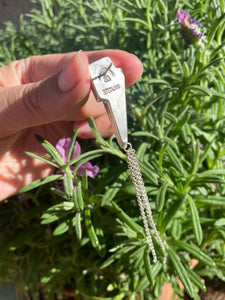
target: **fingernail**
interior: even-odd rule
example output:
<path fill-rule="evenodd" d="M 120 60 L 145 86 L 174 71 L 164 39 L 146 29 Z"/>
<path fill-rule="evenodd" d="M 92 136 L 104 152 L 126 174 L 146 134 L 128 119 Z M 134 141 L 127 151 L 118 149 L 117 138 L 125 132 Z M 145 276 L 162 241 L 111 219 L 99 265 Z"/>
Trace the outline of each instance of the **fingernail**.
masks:
<path fill-rule="evenodd" d="M 81 51 L 79 51 L 76 55 L 71 58 L 73 59 L 71 59 L 60 73 L 58 77 L 58 87 L 61 92 L 64 93 L 70 92 L 77 84 L 80 80 L 82 76 L 82 68 Z"/>

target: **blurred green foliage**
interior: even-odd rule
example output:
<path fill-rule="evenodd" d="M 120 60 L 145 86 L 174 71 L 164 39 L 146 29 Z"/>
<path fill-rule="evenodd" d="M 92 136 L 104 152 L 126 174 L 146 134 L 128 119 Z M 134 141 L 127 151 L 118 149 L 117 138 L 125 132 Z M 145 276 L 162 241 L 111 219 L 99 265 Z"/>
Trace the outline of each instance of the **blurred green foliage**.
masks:
<path fill-rule="evenodd" d="M 168 255 L 167 264 L 163 264 L 161 259 L 154 265 L 149 254 L 133 187 L 128 174 L 124 155 L 112 139 L 104 141 L 98 134 L 91 119 L 90 123 L 96 136 L 97 144 L 84 143 L 85 155 L 77 160 L 76 164 L 93 159 L 100 167 L 98 178 L 87 180 L 85 173 L 82 178 L 74 177 L 76 187 L 73 192 L 67 185 L 65 192 L 56 189 L 52 182 L 56 177 L 37 182 L 23 190 L 22 195 L 3 201 L 0 206 L 0 277 L 1 281 L 15 280 L 29 291 L 35 300 L 40 289 L 47 299 L 54 299 L 55 295 L 62 295 L 67 288 L 72 288 L 78 299 L 157 299 L 160 295 L 163 282 L 169 282 L 178 296 L 183 300 L 183 293 L 176 282 L 179 277 L 186 291 L 194 299 L 199 299 L 198 291 L 206 289 L 200 278 L 217 276 L 225 282 L 225 174 L 224 163 L 225 143 L 225 95 L 224 58 L 225 0 L 204 1 L 120 0 L 73 0 L 40 0 L 35 2 L 37 7 L 25 16 L 21 16 L 19 29 L 10 22 L 0 33 L 0 65 L 32 55 L 50 53 L 109 48 L 119 48 L 136 54 L 142 61 L 144 68 L 143 76 L 137 84 L 127 90 L 127 97 L 129 117 L 130 140 L 136 149 L 157 227 L 166 246 Z M 181 7 L 200 23 L 203 37 L 197 46 L 186 46 L 180 35 L 176 12 Z M 192 269 L 188 266 L 192 257 L 200 262 Z M 53 157 L 57 158 L 47 142 L 41 141 Z M 160 250 L 155 240 L 156 251 L 160 254 Z"/>

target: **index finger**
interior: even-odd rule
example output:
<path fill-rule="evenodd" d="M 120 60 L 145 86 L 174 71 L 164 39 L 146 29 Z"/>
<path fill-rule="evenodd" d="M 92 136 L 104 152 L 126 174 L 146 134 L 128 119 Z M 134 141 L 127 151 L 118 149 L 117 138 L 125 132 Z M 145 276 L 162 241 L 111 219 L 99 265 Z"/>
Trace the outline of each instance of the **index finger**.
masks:
<path fill-rule="evenodd" d="M 39 81 L 45 78 L 57 73 L 61 71 L 66 63 L 74 56 L 75 52 L 70 53 L 62 54 L 49 54 L 41 56 L 32 56 L 28 58 L 24 59 L 20 61 L 16 61 L 11 64 L 12 71 L 17 73 L 17 75 L 20 79 L 22 84 L 30 83 Z M 110 57 L 116 67 L 121 67 L 125 75 L 126 86 L 129 86 L 136 82 L 141 75 L 143 70 L 142 65 L 139 59 L 134 55 L 130 53 L 120 50 L 100 50 L 98 51 L 91 51 L 85 52 L 88 57 L 89 63 L 90 63 L 103 57 L 108 56 Z M 10 71 L 10 68 L 7 70 Z"/>

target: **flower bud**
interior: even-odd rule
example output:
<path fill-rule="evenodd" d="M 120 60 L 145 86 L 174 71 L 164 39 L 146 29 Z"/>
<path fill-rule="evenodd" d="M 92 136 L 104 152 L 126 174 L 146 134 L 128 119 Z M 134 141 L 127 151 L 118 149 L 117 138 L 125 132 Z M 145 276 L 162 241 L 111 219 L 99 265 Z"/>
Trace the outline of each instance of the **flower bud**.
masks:
<path fill-rule="evenodd" d="M 192 19 L 189 17 L 189 13 L 186 13 L 183 9 L 179 9 L 177 13 L 177 17 L 180 24 L 181 32 L 181 34 L 183 38 L 187 45 L 194 44 L 198 42 L 202 37 L 202 34 L 200 30 L 200 26 L 198 22 L 194 19 Z"/>

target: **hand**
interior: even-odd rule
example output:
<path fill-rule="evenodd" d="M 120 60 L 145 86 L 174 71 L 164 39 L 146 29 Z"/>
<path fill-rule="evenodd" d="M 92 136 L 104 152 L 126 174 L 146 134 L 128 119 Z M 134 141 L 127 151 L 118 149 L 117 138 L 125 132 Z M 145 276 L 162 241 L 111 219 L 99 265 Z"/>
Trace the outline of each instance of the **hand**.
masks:
<path fill-rule="evenodd" d="M 55 145 L 61 137 L 71 135 L 74 129 L 79 127 L 79 138 L 93 138 L 91 130 L 88 125 L 88 117 L 92 116 L 100 133 L 105 137 L 110 136 L 113 132 L 103 104 L 97 103 L 91 91 L 91 85 L 88 64 L 108 55 L 112 60 L 115 66 L 123 69 L 126 81 L 126 86 L 132 85 L 142 74 L 142 65 L 136 56 L 120 50 L 101 50 L 101 51 L 69 53 L 65 54 L 54 54 L 30 57 L 20 61 L 15 61 L 8 65 L 0 68 L 0 201 L 18 192 L 22 187 L 39 178 L 44 178 L 53 172 L 52 167 L 40 161 L 27 156 L 24 151 L 29 151 L 41 155 L 45 154 L 44 150 L 36 140 L 35 135 L 40 135 Z"/>

